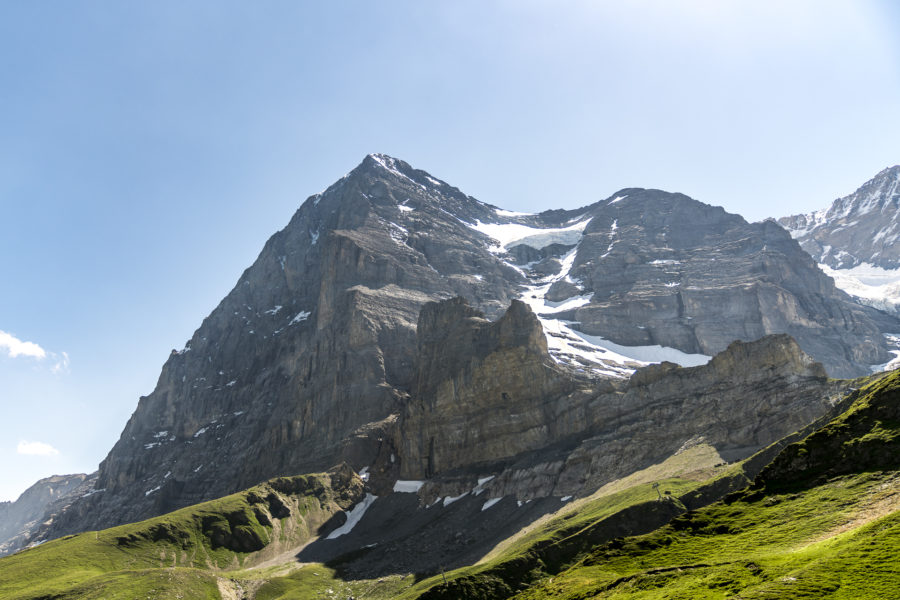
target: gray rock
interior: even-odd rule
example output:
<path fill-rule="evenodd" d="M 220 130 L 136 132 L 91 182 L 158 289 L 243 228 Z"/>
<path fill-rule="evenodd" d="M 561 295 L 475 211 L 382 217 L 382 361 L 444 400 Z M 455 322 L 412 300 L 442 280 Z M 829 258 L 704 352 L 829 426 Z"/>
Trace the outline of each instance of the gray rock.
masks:
<path fill-rule="evenodd" d="M 852 194 L 835 200 L 829 208 L 812 213 L 783 217 L 778 220 L 799 242 L 803 248 L 819 262 L 835 269 L 847 269 L 866 263 L 887 269 L 900 269 L 900 198 L 900 164 L 883 170 Z"/>
<path fill-rule="evenodd" d="M 35 532 L 47 522 L 52 522 L 53 518 L 75 499 L 88 492 L 93 485 L 94 477 L 84 474 L 56 475 L 40 480 L 28 488 L 13 502 L 0 502 L 0 556 L 17 551 L 26 545 Z"/>

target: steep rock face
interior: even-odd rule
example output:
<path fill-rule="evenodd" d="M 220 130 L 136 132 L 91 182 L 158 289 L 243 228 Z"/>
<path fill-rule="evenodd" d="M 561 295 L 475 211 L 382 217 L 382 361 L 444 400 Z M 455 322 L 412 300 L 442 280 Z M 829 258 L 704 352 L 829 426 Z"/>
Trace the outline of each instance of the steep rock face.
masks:
<path fill-rule="evenodd" d="M 577 294 L 591 293 L 590 302 L 573 311 L 580 330 L 627 346 L 659 344 L 692 353 L 715 355 L 735 339 L 749 341 L 771 333 L 789 333 L 803 349 L 825 365 L 830 374 L 837 377 L 857 376 L 890 358 L 878 324 L 861 308 L 836 288 L 782 228 L 771 222 L 749 224 L 742 218 L 683 196 L 654 190 L 627 189 L 594 206 L 567 278 L 553 283 L 546 297 L 557 302 Z"/>
<path fill-rule="evenodd" d="M 56 475 L 40 480 L 23 492 L 15 502 L 0 502 L 0 555 L 15 552 L 25 544 L 33 529 L 54 516 L 61 508 L 63 504 L 70 500 L 80 492 L 85 493 L 89 491 L 85 486 L 85 481 L 93 482 L 89 475 L 82 474 L 60 476 Z"/>
<path fill-rule="evenodd" d="M 164 366 L 155 390 L 141 400 L 114 448 L 99 467 L 98 493 L 80 502 L 58 521 L 51 535 L 138 519 L 230 493 L 272 476 L 321 470 L 345 458 L 359 466 L 376 453 L 415 376 L 415 329 L 420 307 L 426 302 L 462 294 L 490 313 L 506 307 L 522 275 L 487 251 L 486 237 L 461 222 L 488 218 L 494 210 L 400 161 L 374 154 L 328 190 L 305 201 L 285 229 L 272 236 L 254 263 L 181 351 L 174 351 Z"/>
<path fill-rule="evenodd" d="M 900 269 L 900 244 L 896 244 L 900 236 L 900 164 L 883 170 L 853 193 L 834 201 L 829 208 L 807 214 L 783 217 L 778 220 L 817 262 L 825 264 L 834 269 L 847 269 L 866 263 L 886 269 Z"/>
<path fill-rule="evenodd" d="M 597 394 L 586 407 L 584 417 L 589 426 L 577 446 L 551 460 L 536 461 L 531 457 L 504 469 L 488 489 L 490 496 L 514 495 L 524 499 L 549 495 L 561 496 L 587 493 L 609 482 L 661 461 L 698 443 L 710 444 L 727 461 L 738 460 L 806 425 L 827 412 L 844 391 L 845 386 L 829 382 L 823 367 L 805 354 L 788 335 L 772 335 L 751 343 L 734 342 L 705 366 L 682 368 L 670 363 L 650 366 L 637 371 L 626 385 L 614 391 Z"/>
<path fill-rule="evenodd" d="M 577 382 L 557 368 L 547 352 L 546 340 L 539 321 L 524 303 L 514 300 L 506 313 L 494 323 L 459 298 L 423 306 L 418 325 L 418 368 L 417 385 L 403 415 L 398 441 L 402 478 L 420 479 L 517 455 L 528 450 L 544 447 L 578 430 L 582 426 L 567 413 L 577 409 Z"/>

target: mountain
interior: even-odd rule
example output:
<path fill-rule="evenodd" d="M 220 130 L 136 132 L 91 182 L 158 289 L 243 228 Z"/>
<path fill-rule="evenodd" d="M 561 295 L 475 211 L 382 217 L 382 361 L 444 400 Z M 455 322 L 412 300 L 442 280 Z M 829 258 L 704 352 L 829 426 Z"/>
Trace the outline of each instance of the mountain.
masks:
<path fill-rule="evenodd" d="M 896 244 L 900 236 L 900 164 L 883 170 L 853 193 L 834 201 L 829 208 L 807 214 L 784 217 L 778 220 L 819 263 L 825 264 L 834 269 L 847 269 L 866 263 L 885 269 L 900 269 L 900 245 Z"/>
<path fill-rule="evenodd" d="M 821 415 L 843 388 L 824 376 L 855 377 L 892 358 L 882 333 L 897 322 L 849 300 L 785 231 L 772 222 L 755 224 L 679 194 L 632 188 L 579 210 L 552 210 L 536 215 L 514 214 L 483 203 L 398 159 L 372 154 L 338 182 L 304 202 L 285 228 L 271 237 L 254 263 L 181 349 L 171 352 L 153 392 L 143 398 L 100 468 L 91 494 L 78 497 L 33 532 L 32 542 L 139 520 L 235 492 L 272 477 L 324 470 L 342 462 L 370 472 L 373 495 L 388 495 L 399 477 L 423 481 L 420 498 L 456 497 L 491 475 L 490 493 L 530 498 L 589 494 L 598 486 L 667 457 L 699 435 L 734 461 Z M 775 335 L 755 344 L 731 344 L 786 332 L 798 342 Z M 663 359 L 694 368 L 680 369 L 673 363 L 637 370 Z M 754 389 L 768 392 L 748 402 Z"/>
<path fill-rule="evenodd" d="M 0 554 L 8 553 L 21 547 L 37 526 L 49 516 L 61 511 L 67 501 L 89 492 L 93 487 L 94 479 L 84 474 L 57 475 L 42 479 L 28 488 L 13 502 L 0 502 Z"/>
<path fill-rule="evenodd" d="M 778 220 L 834 280 L 839 287 L 861 302 L 900 315 L 900 244 L 896 244 L 900 236 L 900 166 L 893 166 L 882 171 L 852 194 L 835 200 L 830 207 L 809 214 L 784 217 Z"/>

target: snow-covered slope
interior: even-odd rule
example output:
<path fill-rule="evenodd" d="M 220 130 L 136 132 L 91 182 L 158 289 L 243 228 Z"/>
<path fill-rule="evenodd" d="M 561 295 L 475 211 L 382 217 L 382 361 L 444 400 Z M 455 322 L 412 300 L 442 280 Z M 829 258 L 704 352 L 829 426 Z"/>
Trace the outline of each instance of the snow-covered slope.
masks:
<path fill-rule="evenodd" d="M 835 200 L 829 208 L 807 214 L 784 217 L 778 220 L 817 262 L 825 264 L 834 269 L 848 269 L 866 263 L 886 269 L 900 269 L 900 204 L 900 164 L 883 170 L 852 194 Z"/>
<path fill-rule="evenodd" d="M 900 315 L 900 214 L 900 165 L 882 171 L 852 194 L 835 200 L 829 208 L 804 215 L 785 217 L 778 220 L 834 280 L 837 286 L 864 304 Z"/>
<path fill-rule="evenodd" d="M 639 366 L 667 361 L 684 366 L 704 365 L 712 357 L 701 354 L 689 354 L 677 349 L 658 345 L 628 346 L 617 344 L 603 338 L 579 331 L 571 320 L 557 318 L 560 313 L 566 313 L 590 303 L 592 292 L 584 289 L 583 282 L 569 276 L 584 232 L 591 219 L 578 216 L 563 223 L 558 227 L 540 227 L 517 223 L 483 223 L 479 221 L 470 225 L 474 229 L 489 236 L 494 243 L 489 248 L 491 252 L 502 254 L 520 244 L 536 250 L 541 250 L 553 244 L 572 247 L 559 258 L 559 270 L 555 273 L 538 272 L 534 267 L 540 261 L 532 261 L 516 267 L 528 280 L 520 297 L 537 315 L 543 327 L 551 356 L 558 362 L 569 366 L 581 372 L 599 376 L 628 377 Z M 563 280 L 571 284 L 569 297 L 562 300 L 548 300 L 547 294 L 553 284 Z M 499 216 L 528 216 L 497 210 Z"/>

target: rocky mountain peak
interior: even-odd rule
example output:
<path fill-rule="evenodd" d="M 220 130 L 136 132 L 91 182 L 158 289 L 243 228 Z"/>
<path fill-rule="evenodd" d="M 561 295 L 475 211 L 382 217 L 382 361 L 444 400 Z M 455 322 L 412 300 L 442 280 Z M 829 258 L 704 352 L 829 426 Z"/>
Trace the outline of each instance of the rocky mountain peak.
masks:
<path fill-rule="evenodd" d="M 835 200 L 830 207 L 811 213 L 784 217 L 777 220 L 817 261 L 834 269 L 849 269 L 866 263 L 886 269 L 900 268 L 900 202 L 900 164 L 883 170 L 850 195 Z"/>

